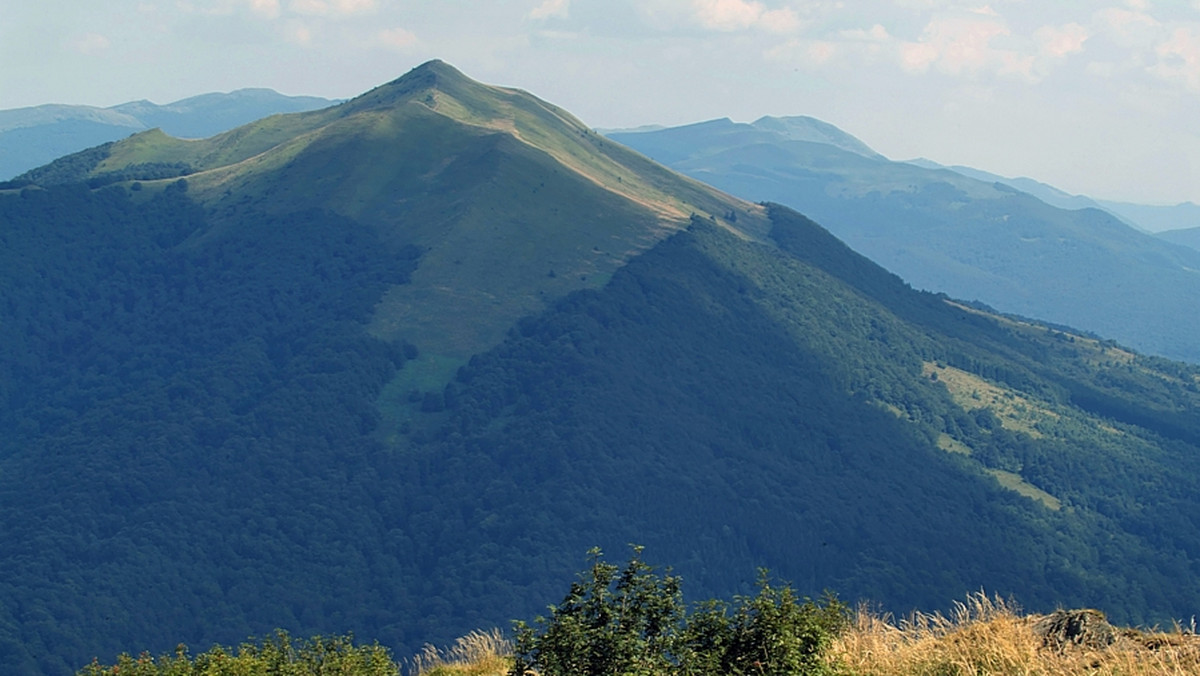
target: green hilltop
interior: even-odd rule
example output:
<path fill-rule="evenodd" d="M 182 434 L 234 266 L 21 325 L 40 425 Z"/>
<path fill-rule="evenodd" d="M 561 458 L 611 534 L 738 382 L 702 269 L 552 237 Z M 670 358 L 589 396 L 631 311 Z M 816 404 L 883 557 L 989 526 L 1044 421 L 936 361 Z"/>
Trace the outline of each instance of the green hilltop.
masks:
<path fill-rule="evenodd" d="M 280 628 L 299 636 L 352 633 L 404 653 L 537 613 L 555 601 L 589 547 L 618 551 L 635 541 L 675 570 L 700 597 L 746 595 L 755 568 L 766 567 L 807 595 L 829 588 L 898 613 L 935 608 L 982 587 L 1043 611 L 1059 605 L 1101 607 L 1120 623 L 1169 622 L 1199 606 L 1200 369 L 1127 351 L 1110 341 L 1001 315 L 940 295 L 917 292 L 794 210 L 746 203 L 674 173 L 592 132 L 568 114 L 523 92 L 477 84 L 443 63 L 432 62 L 339 107 L 266 119 L 209 139 L 185 142 L 152 132 L 62 159 L 0 191 L 0 633 L 0 659 L 15 674 L 66 674 L 99 656 L 236 642 Z"/>

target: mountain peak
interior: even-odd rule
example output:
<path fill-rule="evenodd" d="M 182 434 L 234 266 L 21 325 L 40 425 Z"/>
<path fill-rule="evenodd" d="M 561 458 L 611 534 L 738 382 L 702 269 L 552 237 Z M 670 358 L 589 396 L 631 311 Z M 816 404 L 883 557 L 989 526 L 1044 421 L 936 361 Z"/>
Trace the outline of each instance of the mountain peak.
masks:
<path fill-rule="evenodd" d="M 438 91 L 455 98 L 465 96 L 470 99 L 470 90 L 486 88 L 486 86 L 471 79 L 446 62 L 435 59 L 417 66 L 398 78 L 375 88 L 347 102 L 343 107 L 344 112 L 353 113 L 372 108 L 387 108 L 419 98 L 421 94 Z"/>
<path fill-rule="evenodd" d="M 402 76 L 384 85 L 380 88 L 402 87 L 407 88 L 421 88 L 442 86 L 453 83 L 471 83 L 475 82 L 449 64 L 439 59 L 433 59 L 415 67 Z"/>
<path fill-rule="evenodd" d="M 764 116 L 750 125 L 756 128 L 781 134 L 790 140 L 822 143 L 830 145 L 871 158 L 880 158 L 881 156 L 860 140 L 833 125 L 815 118 L 803 116 L 771 117 Z"/>

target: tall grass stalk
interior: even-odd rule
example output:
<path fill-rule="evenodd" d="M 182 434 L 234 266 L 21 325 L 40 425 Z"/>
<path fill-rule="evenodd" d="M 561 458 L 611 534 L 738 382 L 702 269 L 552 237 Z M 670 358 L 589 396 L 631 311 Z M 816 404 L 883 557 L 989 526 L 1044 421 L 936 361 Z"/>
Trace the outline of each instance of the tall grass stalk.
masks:
<path fill-rule="evenodd" d="M 488 676 L 505 674 L 511 666 L 512 645 L 498 628 L 486 632 L 477 630 L 457 639 L 452 647 L 441 649 L 427 643 L 422 652 L 411 659 L 408 672 L 414 676 Z"/>

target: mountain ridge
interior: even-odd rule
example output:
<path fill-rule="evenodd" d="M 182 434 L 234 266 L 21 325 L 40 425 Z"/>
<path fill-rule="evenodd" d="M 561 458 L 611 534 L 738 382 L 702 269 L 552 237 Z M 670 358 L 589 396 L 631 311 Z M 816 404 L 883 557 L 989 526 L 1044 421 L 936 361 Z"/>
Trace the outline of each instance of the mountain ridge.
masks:
<path fill-rule="evenodd" d="M 1181 325 L 1177 318 L 1192 316 L 1185 309 L 1200 290 L 1200 279 L 1192 271 L 1200 268 L 1195 250 L 1172 245 L 1132 227 L 1099 204 L 1083 210 L 1061 210 L 1013 186 L 1021 183 L 974 171 L 975 179 L 953 168 L 894 162 L 880 156 L 869 157 L 828 144 L 796 142 L 784 136 L 730 134 L 725 124 L 701 124 L 649 132 L 614 134 L 613 138 L 694 177 L 750 199 L 781 203 L 806 212 L 859 250 L 919 288 L 942 291 L 956 297 L 979 301 L 1002 311 L 1100 333 L 1144 351 L 1179 359 L 1200 360 L 1191 335 L 1195 327 Z"/>
<path fill-rule="evenodd" d="M 1199 226 L 1193 224 L 1200 223 L 1200 207 L 1190 202 L 1184 202 L 1173 205 L 1150 205 L 1093 198 L 1085 195 L 1074 195 L 1050 185 L 1027 177 L 1012 178 L 965 166 L 947 166 L 922 158 L 908 162 L 926 168 L 947 169 L 978 179 L 991 182 L 998 182 L 1028 193 L 1053 206 L 1066 209 L 1096 208 L 1107 212 L 1140 230 L 1155 234 Z"/>

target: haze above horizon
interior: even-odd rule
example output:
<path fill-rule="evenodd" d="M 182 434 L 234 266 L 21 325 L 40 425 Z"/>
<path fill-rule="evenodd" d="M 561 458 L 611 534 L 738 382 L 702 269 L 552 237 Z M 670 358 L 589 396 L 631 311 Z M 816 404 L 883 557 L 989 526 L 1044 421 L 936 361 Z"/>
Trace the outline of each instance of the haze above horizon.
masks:
<path fill-rule="evenodd" d="M 848 4 L 823 0 L 523 0 L 502 3 L 390 2 L 383 0 L 167 0 L 20 3 L 2 0 L 6 20 L 0 26 L 0 59 L 18 66 L 0 70 L 0 109 L 55 103 L 109 106 L 141 99 L 167 103 L 203 93 L 261 86 L 289 94 L 350 98 L 435 57 L 481 81 L 523 89 L 569 110 L 591 126 L 609 128 L 684 124 L 722 117 L 748 122 L 764 115 L 808 115 L 834 124 L 892 159 L 928 158 L 943 164 L 969 166 L 1007 176 L 1027 176 L 1076 194 L 1148 204 L 1200 203 L 1200 137 L 1193 115 L 1200 107 L 1200 0 L 1028 3 L 1017 0 L 869 0 Z"/>

